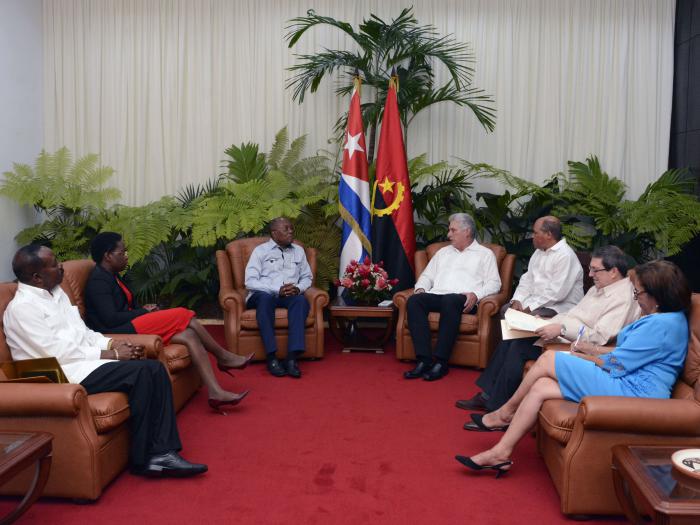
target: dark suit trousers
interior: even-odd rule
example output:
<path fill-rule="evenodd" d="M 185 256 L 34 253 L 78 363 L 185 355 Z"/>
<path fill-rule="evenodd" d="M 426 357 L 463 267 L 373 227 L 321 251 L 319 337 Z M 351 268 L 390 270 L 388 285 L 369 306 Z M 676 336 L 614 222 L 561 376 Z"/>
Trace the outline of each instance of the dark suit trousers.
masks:
<path fill-rule="evenodd" d="M 274 354 L 277 350 L 274 327 L 275 313 L 275 308 L 279 307 L 288 309 L 288 352 L 305 352 L 305 339 L 304 335 L 306 319 L 310 309 L 310 305 L 303 294 L 294 296 L 282 297 L 268 293 L 255 291 L 247 301 L 247 308 L 256 309 L 256 318 L 267 356 Z"/>
<path fill-rule="evenodd" d="M 526 361 L 536 359 L 541 355 L 541 348 L 533 345 L 538 338 L 532 338 L 505 340 L 498 344 L 491 358 L 487 367 L 475 382 L 489 397 L 485 405 L 491 411 L 496 410 L 506 403 L 515 392 L 522 381 L 524 368 Z"/>
<path fill-rule="evenodd" d="M 466 296 L 462 294 L 452 294 L 440 295 L 428 293 L 419 293 L 411 296 L 407 301 L 408 324 L 417 360 L 427 363 L 432 363 L 431 344 L 431 336 L 428 319 L 429 312 L 440 312 L 437 342 L 435 348 L 435 359 L 445 363 L 449 360 L 458 332 Z M 473 312 L 477 309 L 474 306 Z"/>
<path fill-rule="evenodd" d="M 134 361 L 116 361 L 104 364 L 87 376 L 81 383 L 89 394 L 108 392 L 122 392 L 128 395 L 130 414 L 131 449 L 130 453 L 132 466 L 144 465 L 151 456 L 171 451 L 181 451 L 181 443 L 178 434 L 172 396 L 172 388 L 167 372 L 161 362 L 154 360 L 136 360 Z"/>

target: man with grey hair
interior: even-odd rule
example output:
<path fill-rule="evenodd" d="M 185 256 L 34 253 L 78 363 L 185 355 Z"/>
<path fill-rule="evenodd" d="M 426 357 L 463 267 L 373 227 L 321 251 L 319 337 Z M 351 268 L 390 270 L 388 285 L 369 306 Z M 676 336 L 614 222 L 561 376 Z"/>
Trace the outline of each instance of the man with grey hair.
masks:
<path fill-rule="evenodd" d="M 406 379 L 422 378 L 431 381 L 440 379 L 448 374 L 448 363 L 457 335 L 462 313 L 474 313 L 479 300 L 500 290 L 501 282 L 494 253 L 490 249 L 480 245 L 475 239 L 475 223 L 471 216 L 465 213 L 456 213 L 449 218 L 448 238 L 451 244 L 440 249 L 430 260 L 426 268 L 416 282 L 414 295 L 409 298 L 407 303 L 408 323 L 418 363 L 413 369 L 404 373 Z M 429 312 L 440 312 L 440 320 L 434 358 L 431 349 L 431 336 L 428 318 Z"/>
<path fill-rule="evenodd" d="M 485 370 L 475 382 L 482 390 L 470 399 L 457 401 L 456 406 L 461 409 L 492 412 L 499 408 L 514 394 L 521 382 L 526 362 L 541 356 L 542 342 L 556 340 L 576 341 L 576 350 L 593 356 L 606 352 L 600 346 L 605 345 L 615 338 L 622 328 L 638 318 L 641 312 L 633 294 L 634 286 L 627 276 L 628 264 L 624 252 L 616 246 L 603 246 L 593 252 L 588 272 L 595 284 L 577 305 L 565 313 L 561 313 L 552 318 L 550 323 L 536 330 L 538 337 L 506 340 L 499 343 Z M 469 421 L 464 428 L 468 430 L 483 430 L 479 425 Z"/>
<path fill-rule="evenodd" d="M 505 304 L 501 313 L 510 308 L 547 318 L 569 311 L 583 299 L 583 270 L 575 253 L 563 238 L 560 220 L 553 216 L 545 216 L 537 219 L 534 223 L 532 241 L 536 250 L 530 259 L 527 272 L 523 274 L 511 301 Z"/>

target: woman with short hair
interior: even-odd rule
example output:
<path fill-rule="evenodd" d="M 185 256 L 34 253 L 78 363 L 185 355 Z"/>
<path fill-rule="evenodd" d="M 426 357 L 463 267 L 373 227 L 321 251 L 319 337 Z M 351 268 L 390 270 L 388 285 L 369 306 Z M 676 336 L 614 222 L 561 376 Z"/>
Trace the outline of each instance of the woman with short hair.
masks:
<path fill-rule="evenodd" d="M 616 347 L 608 353 L 589 355 L 573 344 L 570 353 L 546 351 L 526 375 L 514 395 L 499 409 L 484 415 L 472 414 L 473 423 L 485 431 L 505 431 L 504 435 L 494 447 L 471 457 L 455 456 L 459 462 L 473 470 L 495 469 L 498 477 L 512 467 L 511 454 L 516 444 L 534 425 L 543 402 L 550 399 L 564 399 L 578 403 L 584 396 L 618 396 L 660 398 L 669 398 L 674 384 L 683 367 L 688 347 L 689 330 L 687 316 L 690 306 L 691 295 L 687 281 L 678 267 L 671 262 L 658 260 L 637 266 L 633 277 L 634 295 L 644 316 L 623 329 L 618 336 Z"/>
<path fill-rule="evenodd" d="M 220 370 L 230 374 L 229 369 L 244 369 L 254 354 L 243 357 L 229 352 L 216 342 L 195 316 L 193 311 L 180 307 L 161 310 L 157 305 L 151 304 L 140 306 L 131 292 L 119 275 L 128 266 L 128 254 L 121 235 L 114 232 L 102 232 L 91 241 L 91 255 L 96 264 L 88 279 L 85 290 L 86 324 L 96 331 L 111 333 L 131 333 L 160 335 L 165 345 L 171 342 L 185 345 L 194 364 L 208 390 L 210 407 L 221 412 L 223 406 L 238 404 L 249 392 L 235 393 L 224 390 L 216 380 L 207 352 L 215 356 Z"/>

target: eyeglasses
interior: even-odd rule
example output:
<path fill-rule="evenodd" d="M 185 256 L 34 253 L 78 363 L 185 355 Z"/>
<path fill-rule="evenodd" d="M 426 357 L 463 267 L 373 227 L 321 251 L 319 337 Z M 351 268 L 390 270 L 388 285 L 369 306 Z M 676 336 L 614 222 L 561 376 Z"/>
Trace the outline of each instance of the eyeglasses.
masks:
<path fill-rule="evenodd" d="M 635 300 L 637 300 L 639 296 L 644 294 L 648 294 L 648 292 L 643 290 L 641 291 L 639 291 L 635 288 L 633 291 L 633 295 Z"/>
<path fill-rule="evenodd" d="M 124 251 L 112 251 L 111 253 L 115 255 L 121 255 L 127 257 L 128 257 L 128 251 L 126 250 L 122 250 Z"/>
<path fill-rule="evenodd" d="M 605 271 L 609 271 L 609 269 L 603 268 L 596 268 L 589 266 L 588 271 L 589 269 L 589 273 L 591 273 L 595 274 L 599 272 Z"/>

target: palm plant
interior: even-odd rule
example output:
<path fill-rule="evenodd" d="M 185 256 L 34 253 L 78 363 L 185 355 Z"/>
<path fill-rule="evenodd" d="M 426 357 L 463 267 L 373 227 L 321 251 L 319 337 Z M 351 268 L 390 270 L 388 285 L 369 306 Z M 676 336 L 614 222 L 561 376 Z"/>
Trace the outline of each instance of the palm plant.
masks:
<path fill-rule="evenodd" d="M 369 129 L 368 162 L 373 162 L 377 127 L 380 122 L 388 88 L 388 81 L 394 69 L 399 80 L 398 104 L 405 136 L 410 123 L 421 110 L 440 102 L 451 102 L 470 109 L 484 128 L 492 132 L 495 125 L 495 111 L 492 106 L 493 99 L 472 85 L 475 58 L 467 43 L 456 42 L 451 36 L 440 36 L 432 25 L 419 25 L 410 8 L 406 8 L 390 24 L 374 15 L 362 22 L 356 31 L 349 23 L 318 15 L 314 10 L 307 11 L 307 16 L 291 19 L 286 37 L 290 48 L 296 44 L 306 31 L 318 25 L 332 26 L 346 33 L 358 46 L 358 51 L 328 50 L 312 55 L 300 55 L 301 62 L 289 68 L 293 74 L 286 86 L 293 89 L 293 99 L 302 104 L 307 91 L 315 92 L 325 76 L 339 70 L 346 74 L 346 81 L 335 90 L 338 95 L 346 95 L 352 92 L 354 75 L 359 75 L 363 83 L 374 88 L 375 100 L 362 105 L 363 120 Z M 447 71 L 450 80 L 440 86 L 435 85 L 435 66 L 440 63 Z M 345 129 L 346 114 L 336 125 L 337 130 Z"/>

